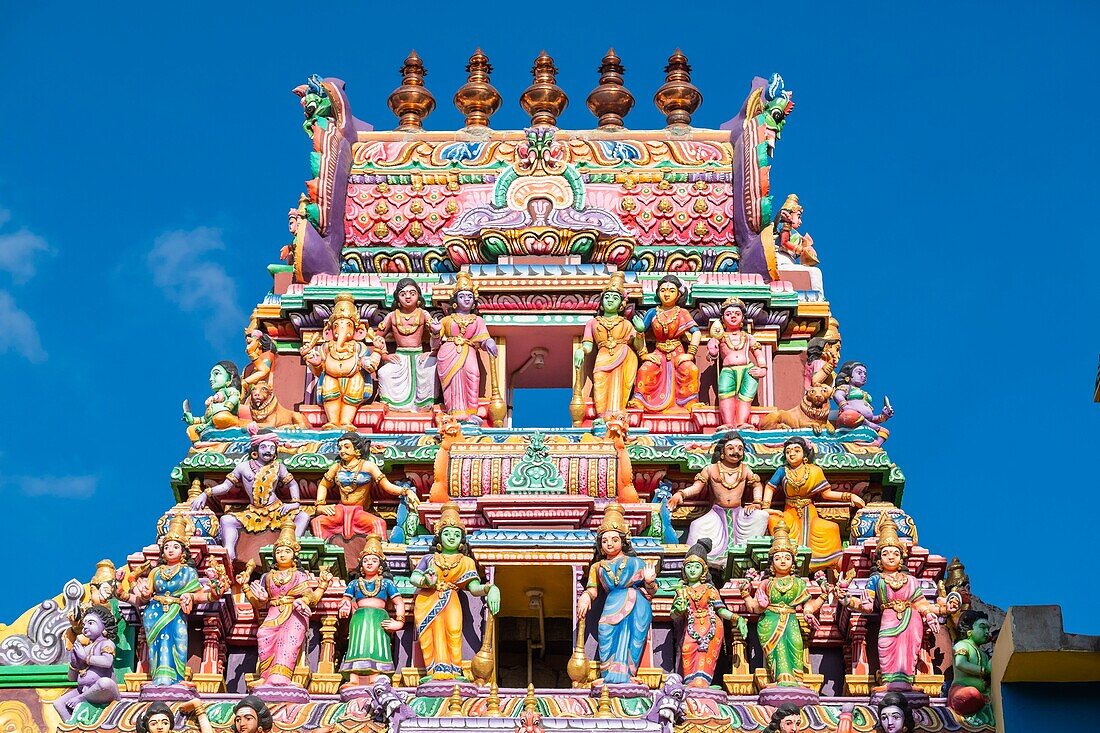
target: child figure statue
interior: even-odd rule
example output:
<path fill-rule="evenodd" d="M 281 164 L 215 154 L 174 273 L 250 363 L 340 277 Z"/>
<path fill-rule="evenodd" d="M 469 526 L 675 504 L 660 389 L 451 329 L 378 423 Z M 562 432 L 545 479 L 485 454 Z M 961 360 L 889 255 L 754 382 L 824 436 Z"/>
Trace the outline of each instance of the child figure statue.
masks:
<path fill-rule="evenodd" d="M 586 616 L 602 588 L 606 598 L 598 626 L 600 673 L 602 683 L 623 684 L 637 682 L 636 674 L 650 629 L 652 618 L 651 598 L 656 593 L 656 572 L 637 556 L 630 542 L 629 528 L 619 504 L 611 503 L 606 507 L 603 521 L 597 531 L 595 561 L 590 569 L 586 588 L 579 598 L 576 607 L 578 618 Z"/>
<path fill-rule="evenodd" d="M 816 704 L 818 695 L 803 685 L 805 646 L 800 616 L 810 630 L 816 629 L 819 623 L 815 615 L 822 605 L 827 593 L 811 600 L 806 579 L 794 574 L 794 564 L 798 547 L 790 540 L 787 525 L 780 521 L 773 530 L 773 541 L 769 553 L 771 564 L 769 576 L 762 581 L 753 596 L 748 581 L 742 581 L 741 592 L 750 611 L 759 615 L 758 633 L 764 653 L 769 685 L 760 694 L 759 704 L 772 706 L 787 702 L 798 704 Z"/>
<path fill-rule="evenodd" d="M 371 534 L 358 558 L 358 577 L 349 580 L 339 611 L 340 618 L 350 618 L 348 646 L 339 671 L 350 673 L 349 687 L 356 687 L 370 684 L 378 675 L 394 671 L 391 635 L 404 627 L 405 603 L 387 568 L 380 538 Z M 394 610 L 393 618 L 387 611 L 387 605 L 392 600 Z"/>
<path fill-rule="evenodd" d="M 98 706 L 104 706 L 120 697 L 119 689 L 115 681 L 113 668 L 115 657 L 117 625 L 109 607 L 100 605 L 92 605 L 85 610 L 82 617 L 81 630 L 72 647 L 68 676 L 70 680 L 76 682 L 76 688 L 66 693 L 53 703 L 63 721 L 67 721 L 72 714 L 77 704 L 83 701 Z"/>
<path fill-rule="evenodd" d="M 710 582 L 707 561 L 711 548 L 710 538 L 701 538 L 689 549 L 684 562 L 681 581 L 677 588 L 670 614 L 682 623 L 681 658 L 683 679 L 686 686 L 707 688 L 711 685 L 725 634 L 724 621 L 735 621 L 742 638 L 747 637 L 747 624 L 744 619 L 727 608 L 718 591 Z"/>
<path fill-rule="evenodd" d="M 257 581 L 248 584 L 249 569 L 237 577 L 248 600 L 258 614 L 267 611 L 256 633 L 258 653 L 256 693 L 273 701 L 294 702 L 309 701 L 308 693 L 293 682 L 293 675 L 306 639 L 311 609 L 321 598 L 333 578 L 327 570 L 322 570 L 318 579 L 298 567 L 299 544 L 296 537 L 293 519 L 287 517 L 273 548 L 274 569 L 266 573 Z"/>

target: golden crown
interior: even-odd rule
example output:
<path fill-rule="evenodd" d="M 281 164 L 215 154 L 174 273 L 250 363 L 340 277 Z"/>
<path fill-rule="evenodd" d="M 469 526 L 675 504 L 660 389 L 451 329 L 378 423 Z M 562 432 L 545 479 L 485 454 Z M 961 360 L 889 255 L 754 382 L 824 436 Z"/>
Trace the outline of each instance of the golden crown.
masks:
<path fill-rule="evenodd" d="M 784 521 L 779 521 L 772 532 L 773 539 L 769 553 L 769 557 L 781 552 L 791 553 L 792 557 L 797 555 L 798 546 L 790 540 L 789 529 Z"/>
<path fill-rule="evenodd" d="M 456 275 L 454 293 L 466 290 L 472 292 L 476 298 L 478 294 L 477 286 L 474 279 L 467 271 L 461 271 Z"/>
<path fill-rule="evenodd" d="M 292 517 L 286 517 L 283 521 L 278 537 L 272 548 L 287 547 L 296 553 L 299 551 L 300 547 L 296 534 L 296 528 Z"/>
<path fill-rule="evenodd" d="M 103 559 L 97 563 L 95 572 L 90 581 L 91 585 L 97 585 L 116 580 L 116 568 L 113 562 L 108 559 Z"/>
<path fill-rule="evenodd" d="M 621 271 L 617 271 L 612 273 L 607 283 L 600 293 L 615 292 L 619 294 L 625 299 L 626 295 L 625 278 L 625 274 Z"/>
<path fill-rule="evenodd" d="M 899 538 L 897 530 L 898 528 L 896 523 L 891 516 L 884 512 L 879 517 L 876 523 L 877 552 L 881 552 L 885 547 L 892 547 L 896 548 L 901 552 L 903 556 L 907 555 L 908 549 L 904 541 Z"/>
<path fill-rule="evenodd" d="M 169 522 L 167 530 L 164 536 L 160 538 L 161 547 L 169 541 L 176 541 L 182 544 L 186 548 L 189 544 L 190 539 L 194 533 L 194 526 L 192 520 L 187 515 L 177 514 L 172 516 Z"/>
<path fill-rule="evenodd" d="M 605 510 L 603 519 L 597 531 L 597 536 L 609 531 L 617 531 L 627 537 L 630 537 L 630 528 L 625 518 L 622 506 L 618 502 L 613 502 L 608 504 Z"/>
<path fill-rule="evenodd" d="M 456 527 L 465 531 L 465 527 L 461 519 L 458 506 L 453 502 L 447 502 L 442 508 L 440 517 L 436 524 L 436 533 L 444 528 L 449 527 Z"/>
<path fill-rule="evenodd" d="M 803 209 L 796 194 L 789 194 L 783 204 L 780 210 L 797 211 L 802 211 Z"/>
<path fill-rule="evenodd" d="M 360 319 L 359 311 L 355 304 L 354 298 L 352 294 L 348 292 L 342 292 L 336 295 L 332 312 L 328 320 L 331 322 L 342 318 L 346 318 L 358 322 Z"/>
<path fill-rule="evenodd" d="M 371 535 L 367 537 L 364 547 L 357 557 L 360 561 L 365 557 L 374 555 L 380 559 L 384 559 L 384 555 L 381 538 L 376 535 Z"/>

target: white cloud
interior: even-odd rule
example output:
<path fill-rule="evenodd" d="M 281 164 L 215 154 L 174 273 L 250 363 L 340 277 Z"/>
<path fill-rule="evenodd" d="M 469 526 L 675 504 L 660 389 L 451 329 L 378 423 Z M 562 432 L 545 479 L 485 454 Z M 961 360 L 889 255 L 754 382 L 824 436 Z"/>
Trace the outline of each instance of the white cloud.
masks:
<path fill-rule="evenodd" d="M 23 283 L 30 279 L 35 273 L 36 268 L 35 257 L 37 253 L 51 253 L 52 251 L 45 240 L 24 227 L 15 232 L 0 235 L 0 270 L 10 273 L 15 283 Z M 0 210 L 0 226 L 10 218 L 10 213 Z"/>
<path fill-rule="evenodd" d="M 33 363 L 42 363 L 48 356 L 42 347 L 36 324 L 28 314 L 17 306 L 10 292 L 0 290 L 0 353 L 5 353 L 11 349 Z"/>
<path fill-rule="evenodd" d="M 157 237 L 147 259 L 154 283 L 174 303 L 184 312 L 197 314 L 205 319 L 205 336 L 214 346 L 222 345 L 231 333 L 244 327 L 245 316 L 237 301 L 236 284 L 222 265 L 213 260 L 217 254 L 226 250 L 220 229 L 200 227 L 195 229 L 169 231 Z"/>
<path fill-rule="evenodd" d="M 24 495 L 35 497 L 44 496 L 67 498 L 89 498 L 95 493 L 98 482 L 98 477 L 90 475 L 78 475 L 76 476 L 36 476 L 20 477 L 15 479 Z"/>
<path fill-rule="evenodd" d="M 54 254 L 44 238 L 24 227 L 14 232 L 0 234 L 0 271 L 8 272 L 15 283 L 24 283 L 35 275 L 36 268 L 35 258 L 38 253 Z M 13 219 L 11 212 L 6 209 L 0 209 L 0 229 Z"/>

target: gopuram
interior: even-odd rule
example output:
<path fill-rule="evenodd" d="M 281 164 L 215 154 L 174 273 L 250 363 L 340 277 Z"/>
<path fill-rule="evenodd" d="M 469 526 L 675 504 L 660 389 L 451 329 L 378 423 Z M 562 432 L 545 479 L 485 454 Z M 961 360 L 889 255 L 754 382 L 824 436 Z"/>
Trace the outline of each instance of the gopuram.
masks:
<path fill-rule="evenodd" d="M 790 731 L 989 731 L 989 619 L 973 608 L 964 567 L 919 545 L 917 521 L 902 509 L 904 477 L 886 451 L 893 408 L 874 378 L 872 355 L 847 353 L 822 282 L 829 249 L 806 233 L 798 195 L 770 190 L 769 173 L 796 104 L 781 75 L 752 79 L 740 110 L 718 130 L 691 127 L 702 98 L 683 53 L 672 53 L 654 102 L 668 120 L 664 129 L 637 131 L 623 125 L 633 104 L 620 59 L 609 50 L 586 104 L 598 121 L 591 130 L 562 130 L 555 125 L 567 102 L 550 56 L 539 54 L 520 103 L 531 120 L 527 129 L 499 131 L 489 125 L 503 99 L 490 82 L 490 61 L 477 50 L 453 99 L 466 124 L 458 131 L 430 131 L 422 125 L 435 106 L 420 57 L 410 53 L 389 101 L 398 127 L 382 132 L 355 118 L 342 80 L 312 76 L 294 90 L 304 111 L 311 176 L 288 218 L 292 239 L 270 270 L 274 284 L 241 326 L 243 351 L 211 366 L 209 395 L 184 404 L 181 442 L 191 446 L 171 474 L 171 492 L 145 547 L 122 547 L 21 618 L 0 638 L 0 708 L 18 731 L 394 731 L 651 731 L 655 733 Z M 511 428 L 514 390 L 568 387 L 571 427 Z"/>

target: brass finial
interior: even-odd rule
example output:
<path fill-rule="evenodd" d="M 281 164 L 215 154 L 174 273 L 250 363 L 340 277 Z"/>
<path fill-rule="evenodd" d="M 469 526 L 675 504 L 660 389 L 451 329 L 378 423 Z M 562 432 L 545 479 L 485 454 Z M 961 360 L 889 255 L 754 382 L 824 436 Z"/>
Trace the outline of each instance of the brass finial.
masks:
<path fill-rule="evenodd" d="M 523 705 L 524 710 L 528 712 L 537 712 L 537 699 L 535 693 L 535 688 L 533 684 L 529 684 L 524 698 Z"/>
<path fill-rule="evenodd" d="M 622 127 L 624 123 L 623 119 L 633 107 L 635 101 L 633 95 L 623 86 L 623 75 L 625 68 L 612 47 L 603 58 L 598 70 L 600 74 L 600 84 L 590 94 L 587 100 L 588 109 L 598 117 L 598 127 Z"/>
<path fill-rule="evenodd" d="M 422 129 L 423 120 L 431 113 L 435 106 L 435 98 L 424 86 L 424 78 L 427 72 L 419 55 L 413 50 L 409 54 L 400 70 L 403 84 L 392 92 L 388 100 L 389 107 L 399 118 L 398 130 L 416 131 Z"/>
<path fill-rule="evenodd" d="M 602 684 L 598 701 L 597 711 L 595 717 L 600 718 L 607 718 L 612 717 L 611 708 L 611 703 L 608 685 L 606 683 Z"/>
<path fill-rule="evenodd" d="M 466 68 L 468 79 L 466 84 L 459 88 L 454 97 L 454 105 L 465 117 L 465 127 L 488 127 L 489 119 L 501 105 L 501 95 L 490 83 L 491 65 L 487 56 L 478 48 L 470 58 Z"/>
<path fill-rule="evenodd" d="M 521 94 L 520 103 L 523 109 L 532 117 L 531 122 L 532 126 L 556 126 L 557 117 L 564 111 L 568 103 L 567 94 L 554 82 L 557 71 L 552 58 L 543 50 L 535 61 L 532 71 L 534 82 Z"/>
<path fill-rule="evenodd" d="M 659 110 L 666 115 L 667 126 L 690 125 L 692 115 L 702 103 L 702 94 L 691 82 L 690 75 L 691 69 L 686 56 L 677 48 L 669 58 L 668 64 L 665 68 L 666 82 L 657 91 L 654 97 L 654 101 Z"/>
<path fill-rule="evenodd" d="M 501 713 L 500 707 L 499 690 L 497 683 L 493 681 L 490 687 L 490 693 L 487 702 L 487 717 L 500 717 Z"/>
<path fill-rule="evenodd" d="M 448 708 L 448 714 L 454 717 L 458 717 L 462 715 L 462 701 L 460 685 L 456 683 L 453 687 L 452 693 L 449 699 Z"/>

